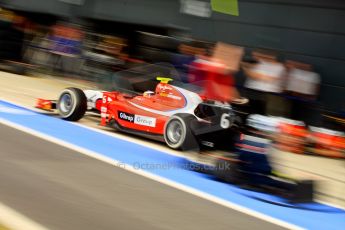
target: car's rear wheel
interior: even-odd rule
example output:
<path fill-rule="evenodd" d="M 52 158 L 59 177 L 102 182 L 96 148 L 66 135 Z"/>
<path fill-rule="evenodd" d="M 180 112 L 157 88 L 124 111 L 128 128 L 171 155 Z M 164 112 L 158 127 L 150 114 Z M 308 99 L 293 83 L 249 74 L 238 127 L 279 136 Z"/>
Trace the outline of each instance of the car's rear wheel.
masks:
<path fill-rule="evenodd" d="M 60 115 L 63 119 L 70 121 L 76 121 L 82 118 L 84 115 L 87 109 L 87 99 L 84 93 L 81 89 L 75 88 L 65 88 L 60 95 L 57 105 L 57 108 Z"/>
<path fill-rule="evenodd" d="M 170 148 L 177 149 L 186 150 L 197 149 L 199 146 L 194 135 L 193 134 L 190 125 L 196 118 L 192 115 L 188 114 L 176 114 L 171 117 L 167 122 L 165 126 L 164 133 L 164 138 L 166 143 Z"/>

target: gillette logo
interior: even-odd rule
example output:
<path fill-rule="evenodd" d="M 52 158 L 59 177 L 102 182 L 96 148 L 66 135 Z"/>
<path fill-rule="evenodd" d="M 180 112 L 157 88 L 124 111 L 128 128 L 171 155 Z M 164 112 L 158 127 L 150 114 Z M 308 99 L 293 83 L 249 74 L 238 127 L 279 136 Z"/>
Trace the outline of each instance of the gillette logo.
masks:
<path fill-rule="evenodd" d="M 119 111 L 118 112 L 118 117 L 123 120 L 130 121 L 128 122 L 133 122 L 134 120 L 134 115 L 132 114 L 127 113 Z"/>

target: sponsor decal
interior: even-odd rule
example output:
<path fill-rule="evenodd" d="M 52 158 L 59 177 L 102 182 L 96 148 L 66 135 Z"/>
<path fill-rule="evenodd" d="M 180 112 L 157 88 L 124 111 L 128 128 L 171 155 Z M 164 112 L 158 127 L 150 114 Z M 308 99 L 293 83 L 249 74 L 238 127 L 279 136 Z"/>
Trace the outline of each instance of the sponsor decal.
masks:
<path fill-rule="evenodd" d="M 124 120 L 130 122 L 134 122 L 134 116 L 136 115 L 120 111 L 118 111 L 118 118 L 122 120 Z"/>
<path fill-rule="evenodd" d="M 119 119 L 127 121 L 133 123 L 145 126 L 154 127 L 156 126 L 156 118 L 149 117 L 145 116 L 132 114 L 120 111 L 118 111 L 118 117 Z"/>
<path fill-rule="evenodd" d="M 173 90 L 173 88 L 171 86 L 167 85 L 163 84 L 165 85 L 159 84 L 158 87 L 158 89 L 163 91 L 168 90 Z"/>
<path fill-rule="evenodd" d="M 201 144 L 208 147 L 212 147 L 213 148 L 214 147 L 214 143 L 213 142 L 205 141 L 201 141 Z"/>
<path fill-rule="evenodd" d="M 156 125 L 156 118 L 148 117 L 147 116 L 135 115 L 134 119 L 134 123 L 141 125 L 153 127 L 157 126 Z"/>

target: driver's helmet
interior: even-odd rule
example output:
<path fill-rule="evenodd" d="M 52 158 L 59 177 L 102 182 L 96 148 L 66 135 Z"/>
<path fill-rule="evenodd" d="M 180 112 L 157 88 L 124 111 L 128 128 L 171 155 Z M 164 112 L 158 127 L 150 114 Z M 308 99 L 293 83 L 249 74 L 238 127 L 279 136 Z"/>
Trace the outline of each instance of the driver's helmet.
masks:
<path fill-rule="evenodd" d="M 143 94 L 143 96 L 147 98 L 151 98 L 155 93 L 155 92 L 148 90 L 149 91 L 145 91 Z"/>

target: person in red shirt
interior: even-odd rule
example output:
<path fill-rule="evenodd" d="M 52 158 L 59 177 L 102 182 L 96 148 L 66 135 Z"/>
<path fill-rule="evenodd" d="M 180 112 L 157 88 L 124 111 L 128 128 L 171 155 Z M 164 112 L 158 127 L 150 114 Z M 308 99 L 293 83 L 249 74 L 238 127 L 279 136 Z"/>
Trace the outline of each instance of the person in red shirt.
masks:
<path fill-rule="evenodd" d="M 197 85 L 202 88 L 202 92 L 199 94 L 208 100 L 234 103 L 235 102 L 240 102 L 239 98 L 240 98 L 239 94 L 235 86 L 234 78 L 231 72 L 227 68 L 227 66 L 215 58 L 203 56 L 200 55 L 195 61 L 191 64 L 189 74 L 189 82 L 193 84 Z"/>

